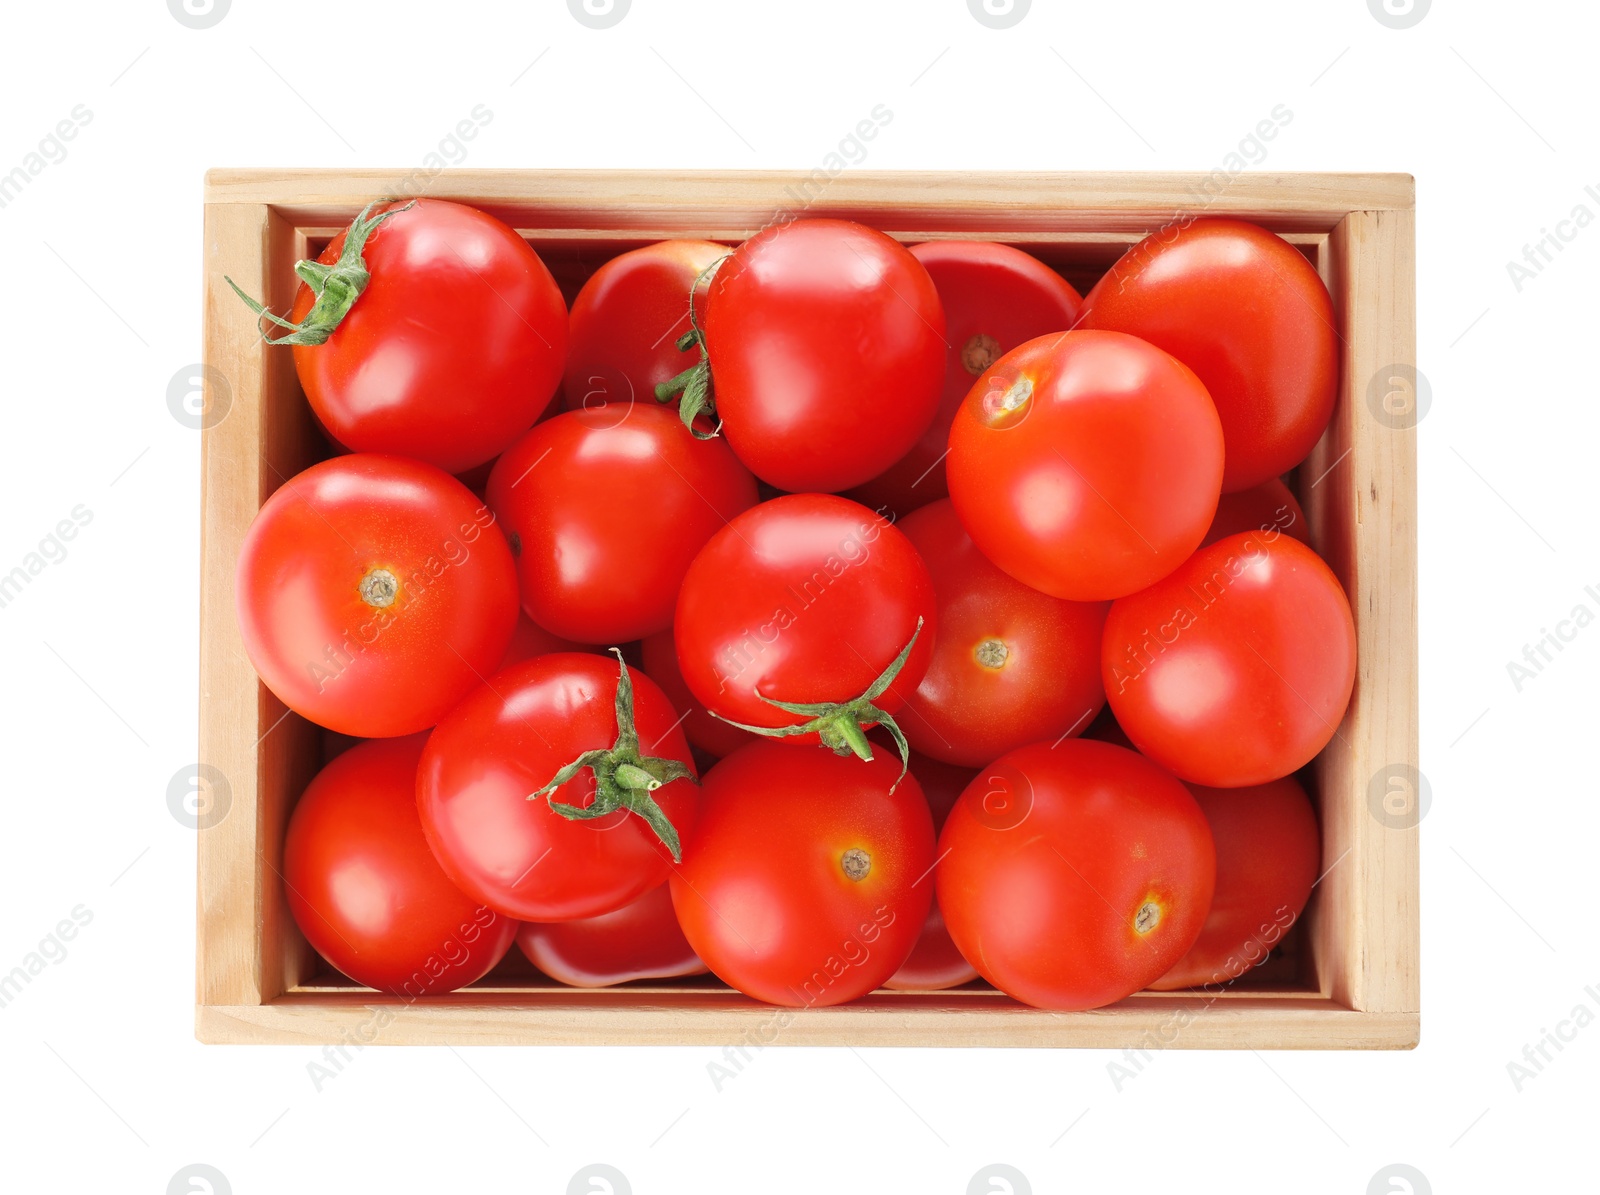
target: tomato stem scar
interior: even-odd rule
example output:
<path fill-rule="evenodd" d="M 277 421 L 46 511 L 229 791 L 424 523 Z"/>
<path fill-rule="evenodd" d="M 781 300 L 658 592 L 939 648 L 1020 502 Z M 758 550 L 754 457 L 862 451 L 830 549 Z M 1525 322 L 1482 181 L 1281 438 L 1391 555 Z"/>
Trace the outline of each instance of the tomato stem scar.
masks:
<path fill-rule="evenodd" d="M 374 568 L 363 577 L 359 584 L 360 595 L 367 604 L 375 608 L 385 608 L 393 604 L 398 596 L 399 582 L 392 572 L 383 568 Z"/>
<path fill-rule="evenodd" d="M 842 868 L 847 877 L 853 881 L 858 882 L 864 879 L 869 873 L 871 869 L 871 857 L 869 853 L 859 848 L 851 848 L 843 853 L 840 862 Z"/>
<path fill-rule="evenodd" d="M 1147 901 L 1139 909 L 1133 922 L 1136 932 L 1143 934 L 1150 932 L 1159 924 L 1162 914 L 1160 906 L 1153 901 Z"/>
<path fill-rule="evenodd" d="M 963 347 L 961 354 L 961 362 L 964 369 L 973 376 L 978 376 L 994 362 L 1001 354 L 999 342 L 993 337 L 981 332 L 973 335 Z"/>
<path fill-rule="evenodd" d="M 989 669 L 998 669 L 1004 666 L 1010 654 L 1010 649 L 1001 639 L 989 638 L 977 645 L 973 654 L 979 664 Z"/>

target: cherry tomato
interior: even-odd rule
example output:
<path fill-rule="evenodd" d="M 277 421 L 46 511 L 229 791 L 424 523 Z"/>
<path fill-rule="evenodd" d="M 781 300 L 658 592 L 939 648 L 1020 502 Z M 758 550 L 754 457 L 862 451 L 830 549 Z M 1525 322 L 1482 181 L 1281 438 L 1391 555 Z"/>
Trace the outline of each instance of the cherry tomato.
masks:
<path fill-rule="evenodd" d="M 536 252 L 509 226 L 477 209 L 439 199 L 376 204 L 329 243 L 317 262 L 301 268 L 329 278 L 320 297 L 302 281 L 289 320 L 324 342 L 300 343 L 290 334 L 297 372 L 308 401 L 331 436 L 354 451 L 402 454 L 459 474 L 491 458 L 532 425 L 556 392 L 567 352 L 567 312 L 557 285 Z"/>
<path fill-rule="evenodd" d="M 1263 961 L 1301 914 L 1321 867 L 1317 817 L 1303 788 L 1293 777 L 1285 777 L 1260 786 L 1219 790 L 1191 784 L 1190 789 L 1206 817 L 1216 847 L 1216 884 L 1209 914 L 1196 942 L 1184 957 L 1149 987 L 1160 990 L 1227 984 Z"/>
<path fill-rule="evenodd" d="M 903 705 L 926 671 L 937 631 L 935 595 L 927 570 L 908 539 L 880 516 L 849 500 L 829 494 L 781 496 L 742 514 L 710 540 L 691 565 L 678 597 L 675 631 L 679 667 L 690 690 L 712 713 L 748 726 L 785 729 L 789 743 L 818 743 L 871 756 L 860 728 L 883 722 Z M 787 711 L 772 702 L 831 705 L 827 713 Z M 883 692 L 867 696 L 910 645 L 909 653 Z"/>
<path fill-rule="evenodd" d="M 673 631 L 669 629 L 645 638 L 641 644 L 643 671 L 657 683 L 676 708 L 684 715 L 683 728 L 691 745 L 720 759 L 760 737 L 713 716 L 690 691 L 679 669 Z"/>
<path fill-rule="evenodd" d="M 603 987 L 635 980 L 703 974 L 707 969 L 688 944 L 678 923 L 669 890 L 664 883 L 616 910 L 593 917 L 550 923 L 523 923 L 515 939 L 526 957 L 543 973 L 563 983 L 580 987 Z"/>
<path fill-rule="evenodd" d="M 1218 787 L 1257 785 L 1286 775 L 1308 763 L 1333 737 L 1347 707 L 1355 679 L 1356 643 L 1351 611 L 1336 576 L 1309 547 L 1274 531 L 1234 535 L 1202 549 L 1163 581 L 1113 604 L 1104 632 L 1102 666 L 1108 699 L 1120 726 L 1140 751 L 1186 781 Z"/>
<path fill-rule="evenodd" d="M 925 922 L 933 893 L 934 833 L 927 803 L 914 777 L 898 781 L 900 763 L 885 755 L 866 763 L 815 750 L 793 751 L 772 743 L 755 743 L 723 760 L 706 775 L 700 820 L 669 883 L 680 923 L 693 949 L 719 978 L 747 995 L 772 1004 L 813 1007 L 842 1004 L 878 987 L 903 964 Z"/>
<path fill-rule="evenodd" d="M 326 728 L 358 737 L 395 737 L 431 727 L 492 668 L 504 653 L 516 622 L 516 576 L 510 551 L 490 512 L 462 484 L 432 466 L 396 457 L 353 454 L 318 463 L 283 484 L 261 507 L 242 544 L 236 574 L 237 613 L 246 652 L 265 685 L 291 709 Z"/>
<path fill-rule="evenodd" d="M 969 982 L 977 978 L 977 972 L 957 950 L 946 929 L 943 916 L 935 898 L 919 938 L 903 964 L 882 986 L 896 990 L 942 990 Z M 950 809 L 976 774 L 972 769 L 957 767 L 914 753 L 910 763 L 911 774 L 916 777 L 928 802 L 936 834 L 941 831 Z"/>
<path fill-rule="evenodd" d="M 694 240 L 665 240 L 625 252 L 601 265 L 584 284 L 571 308 L 570 340 L 563 386 L 563 399 L 566 410 L 589 408 L 611 402 L 654 404 L 654 388 L 693 365 L 700 358 L 697 349 L 679 350 L 675 342 L 689 327 L 688 312 L 691 289 L 703 271 L 730 252 L 724 245 Z"/>
<path fill-rule="evenodd" d="M 555 921 L 596 916 L 622 907 L 665 881 L 677 839 L 692 827 L 698 804 L 688 746 L 677 723 L 678 716 L 654 682 L 628 668 L 630 693 L 620 685 L 618 660 L 584 652 L 541 656 L 501 672 L 459 704 L 431 735 L 417 773 L 417 802 L 430 846 L 448 875 L 462 890 L 500 912 L 527 921 Z"/>
<path fill-rule="evenodd" d="M 881 232 L 844 220 L 804 219 L 769 227 L 743 243 L 716 271 L 707 291 L 704 337 L 716 407 L 729 444 L 758 477 L 783 491 L 838 491 L 874 478 L 906 454 L 935 416 L 945 370 L 944 319 L 936 288 L 927 271 L 908 250 Z"/>
<path fill-rule="evenodd" d="M 366 742 L 350 747 L 319 772 L 296 805 L 289 821 L 283 856 L 285 892 L 292 915 L 309 943 L 337 969 L 363 985 L 413 998 L 449 992 L 480 979 L 504 957 L 516 933 L 516 922 L 466 896 L 450 882 L 429 850 L 415 810 L 415 777 L 426 736 L 420 735 Z"/>
<path fill-rule="evenodd" d="M 937 415 L 910 451 L 880 476 L 850 492 L 848 496 L 874 509 L 887 509 L 903 516 L 921 506 L 947 496 L 944 459 L 948 450 L 950 426 L 975 379 L 1001 355 L 1034 338 L 1072 328 L 1083 300 L 1073 286 L 1036 258 L 1011 246 L 989 242 L 949 240 L 921 243 L 910 250 L 933 277 L 945 315 L 947 348 L 943 391 Z"/>
<path fill-rule="evenodd" d="M 1293 494 L 1281 479 L 1274 478 L 1257 486 L 1221 496 L 1215 517 L 1201 545 L 1206 547 L 1220 539 L 1242 532 L 1275 530 L 1310 545 L 1309 530 L 1302 508 Z"/>
<path fill-rule="evenodd" d="M 1173 357 L 1131 336 L 1107 332 L 1071 332 L 1032 340 L 1004 356 L 978 379 L 955 418 L 947 463 L 951 501 L 980 551 L 1017 580 L 1058 598 L 1092 602 L 1135 592 L 1172 571 L 1198 546 L 1215 512 L 1223 466 L 1223 440 L 1215 409 L 1198 379 Z"/>
<path fill-rule="evenodd" d="M 978 551 L 946 499 L 918 509 L 897 524 L 928 567 L 937 599 L 938 635 L 929 667 L 916 691 L 907 700 L 901 726 L 913 748 L 943 762 L 979 768 L 1010 750 L 1041 739 L 1055 741 L 1085 729 L 1105 701 L 1100 674 L 1100 644 L 1109 604 L 1066 601 L 1038 592 L 1005 574 Z"/>
<path fill-rule="evenodd" d="M 696 440 L 669 411 L 656 406 L 609 404 L 565 413 L 536 426 L 501 456 L 490 478 L 486 495 L 516 553 L 523 608 L 532 619 L 555 634 L 578 642 L 609 645 L 637 639 L 672 625 L 676 594 L 691 560 L 710 537 L 757 500 L 754 480 L 721 439 Z"/>
<path fill-rule="evenodd" d="M 1131 750 L 1081 739 L 1059 744 L 1037 743 L 1010 753 L 981 771 L 951 811 L 938 844 L 937 893 L 952 940 L 984 978 L 1011 997 L 1037 1007 L 1066 1011 L 1101 1007 L 1139 991 L 1168 971 L 1191 948 L 1206 918 L 1215 879 L 1215 853 L 1205 818 L 1189 791 L 1169 774 Z"/>
<path fill-rule="evenodd" d="M 1207 389 L 1219 413 L 1227 450 L 1222 489 L 1229 492 L 1250 488 L 1291 469 L 1310 453 L 1333 414 L 1338 372 L 1338 346 L 1331 300 L 1326 286 L 1306 258 L 1288 242 L 1263 228 L 1238 220 L 1209 218 L 1163 228 L 1133 247 L 1091 291 L 1084 304 L 1080 327 L 1131 333 L 1168 352 L 1193 369 Z"/>

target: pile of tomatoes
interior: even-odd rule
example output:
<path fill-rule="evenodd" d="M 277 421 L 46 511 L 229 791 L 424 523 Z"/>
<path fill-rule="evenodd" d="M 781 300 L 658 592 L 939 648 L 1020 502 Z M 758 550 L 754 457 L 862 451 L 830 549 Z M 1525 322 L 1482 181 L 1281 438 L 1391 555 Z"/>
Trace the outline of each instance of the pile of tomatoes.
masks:
<path fill-rule="evenodd" d="M 499 219 L 455 202 L 375 203 L 299 273 L 303 286 L 286 316 L 251 305 L 293 362 L 335 454 L 281 484 L 255 517 L 237 561 L 238 615 L 245 651 L 272 693 L 343 743 L 293 809 L 281 868 L 290 909 L 311 945 L 353 980 L 415 1000 L 480 980 L 515 944 L 549 977 L 587 986 L 709 972 L 754 999 L 797 1007 L 841 1004 L 882 987 L 932 991 L 983 979 L 1019 1000 L 1048 1009 L 1098 1008 L 1142 989 L 1224 986 L 1264 959 L 1301 913 L 1319 870 L 1318 822 L 1296 775 L 1335 735 L 1355 683 L 1355 629 L 1341 584 L 1308 544 L 1302 512 L 1282 479 L 1316 444 L 1332 414 L 1339 352 L 1329 292 L 1304 256 L 1276 235 L 1238 220 L 1181 220 L 1132 247 L 1085 297 L 1036 258 L 1007 245 L 950 239 L 911 246 L 847 220 L 793 218 L 736 246 L 669 240 L 622 252 L 591 273 L 570 305 L 535 249 Z"/>

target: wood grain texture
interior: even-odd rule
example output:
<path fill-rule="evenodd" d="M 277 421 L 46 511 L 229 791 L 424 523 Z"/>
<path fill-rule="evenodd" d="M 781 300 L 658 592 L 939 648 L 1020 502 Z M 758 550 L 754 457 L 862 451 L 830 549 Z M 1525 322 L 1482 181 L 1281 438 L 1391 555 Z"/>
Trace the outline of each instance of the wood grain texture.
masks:
<path fill-rule="evenodd" d="M 931 219 L 951 231 L 1003 226 L 1013 229 L 1120 231 L 1152 229 L 1181 213 L 1241 216 L 1281 230 L 1329 231 L 1351 210 L 1409 209 L 1414 201 L 1414 180 L 1402 174 L 1272 174 L 1130 173 L 866 172 L 847 169 L 831 178 L 819 171 L 657 172 L 478 170 L 445 171 L 428 182 L 426 194 L 474 203 L 521 228 L 529 211 L 537 210 L 544 227 L 647 228 L 660 235 L 688 226 L 722 228 L 728 237 L 742 237 L 770 221 L 776 213 L 851 216 L 887 229 Z M 397 193 L 406 171 L 369 170 L 212 170 L 205 179 L 207 203 L 270 204 L 299 225 L 342 224 L 371 198 Z"/>
<path fill-rule="evenodd" d="M 1367 381 L 1383 366 L 1414 361 L 1412 179 L 1402 175 L 1242 175 L 1198 207 L 1199 175 L 846 174 L 820 184 L 800 173 L 446 172 L 428 193 L 472 202 L 516 224 L 549 259 L 584 271 L 630 244 L 672 235 L 737 240 L 810 194 L 808 213 L 852 216 L 911 240 L 970 235 L 1023 245 L 1075 280 L 1090 283 L 1136 237 L 1184 212 L 1244 215 L 1284 234 L 1316 261 L 1333 293 L 1343 341 L 1341 394 L 1333 424 L 1297 478 L 1315 542 L 1346 586 L 1356 613 L 1360 661 L 1354 701 L 1333 743 L 1314 766 L 1328 870 L 1303 921 L 1308 972 L 1229 992 L 1202 1008 L 1191 993 L 1148 993 L 1092 1013 L 1056 1014 L 1027 1009 L 985 988 L 949 993 L 877 993 L 853 1006 L 783 1014 L 707 982 L 594 991 L 554 988 L 538 978 L 493 976 L 471 991 L 411 1005 L 333 982 L 289 918 L 278 871 L 287 813 L 320 762 L 318 732 L 263 689 L 245 659 L 233 612 L 233 570 L 240 542 L 262 500 L 327 450 L 302 397 L 288 350 L 267 351 L 222 277 L 226 273 L 281 312 L 293 293 L 292 264 L 400 174 L 392 171 L 215 171 L 208 178 L 205 260 L 205 360 L 222 371 L 232 400 L 227 416 L 203 434 L 200 759 L 220 768 L 232 788 L 228 817 L 200 834 L 196 1032 L 203 1041 L 329 1042 L 385 1022 L 372 1041 L 403 1043 L 726 1043 L 783 1023 L 774 1041 L 817 1044 L 1265 1048 L 1404 1048 L 1415 1044 L 1419 1025 L 1416 829 L 1389 829 L 1368 810 L 1368 782 L 1383 765 L 1417 762 L 1415 434 L 1376 421 L 1367 405 Z M 1176 1017 L 1190 1022 L 1167 1041 Z"/>
<path fill-rule="evenodd" d="M 1110 1008 L 1081 1013 L 1050 1013 L 1027 1009 L 995 993 L 979 1008 L 924 999 L 889 1000 L 878 994 L 839 1008 L 802 1010 L 772 1008 L 732 994 L 692 999 L 616 992 L 603 1003 L 574 994 L 530 1005 L 466 992 L 407 1005 L 388 1001 L 372 993 L 310 997 L 284 996 L 265 1006 L 218 1006 L 199 1009 L 196 1032 L 202 1041 L 269 1044 L 313 1044 L 353 1040 L 366 1045 L 784 1045 L 961 1047 L 1104 1048 L 1158 1051 L 1165 1049 L 1405 1049 L 1417 1043 L 1417 1015 L 1362 1013 L 1326 1000 L 1240 1000 L 1210 1007 L 1136 997 Z"/>
<path fill-rule="evenodd" d="M 1389 367 L 1415 363 L 1414 215 L 1397 211 L 1352 213 L 1331 234 L 1328 277 L 1342 334 L 1341 394 L 1334 420 L 1301 474 L 1309 478 L 1305 507 L 1316 545 L 1346 588 L 1356 625 L 1358 661 L 1354 698 L 1338 733 L 1317 763 L 1324 836 L 1324 869 L 1312 947 L 1325 989 L 1336 1000 L 1375 1013 L 1419 1011 L 1419 888 L 1417 827 L 1389 827 L 1373 807 L 1373 785 L 1386 790 L 1386 769 L 1418 764 L 1415 430 L 1380 420 L 1369 403 L 1369 388 Z"/>

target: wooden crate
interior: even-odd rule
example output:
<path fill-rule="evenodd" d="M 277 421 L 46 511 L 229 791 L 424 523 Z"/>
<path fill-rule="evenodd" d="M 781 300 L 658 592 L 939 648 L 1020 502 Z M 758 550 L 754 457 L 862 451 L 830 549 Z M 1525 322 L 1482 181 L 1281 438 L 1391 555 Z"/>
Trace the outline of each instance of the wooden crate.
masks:
<path fill-rule="evenodd" d="M 1297 479 L 1316 545 L 1345 585 L 1354 611 L 1360 656 L 1354 698 L 1333 742 L 1306 772 L 1321 813 L 1325 875 L 1284 955 L 1217 996 L 1147 992 L 1100 1011 L 1065 1014 L 1026 1009 L 982 984 L 935 994 L 880 992 L 844 1007 L 797 1010 L 760 1006 L 708 978 L 590 991 L 559 987 L 512 960 L 469 990 L 408 1003 L 335 977 L 307 946 L 289 914 L 278 873 L 287 814 L 320 762 L 319 730 L 287 710 L 260 684 L 245 657 L 234 614 L 233 569 L 242 537 L 260 505 L 282 481 L 326 454 L 285 349 L 266 349 L 223 275 L 284 311 L 294 291 L 293 262 L 319 246 L 373 197 L 393 193 L 400 171 L 217 170 L 207 176 L 204 256 L 208 426 L 203 440 L 200 756 L 229 786 L 227 815 L 199 832 L 196 1035 L 209 1042 L 813 1044 L 1260 1048 L 1407 1048 L 1420 1032 L 1417 819 L 1379 819 L 1369 794 L 1380 770 L 1417 765 L 1415 430 L 1374 414 L 1368 383 L 1389 366 L 1414 364 L 1414 183 L 1408 175 L 1129 174 L 721 173 L 454 171 L 433 177 L 426 194 L 475 204 L 521 229 L 568 288 L 621 248 L 672 236 L 737 242 L 783 213 L 855 218 L 908 242 L 954 236 L 1016 243 L 1054 265 L 1084 291 L 1130 243 L 1178 216 L 1238 215 L 1284 234 L 1312 259 L 1332 291 L 1342 342 L 1341 396 L 1330 428 Z"/>

